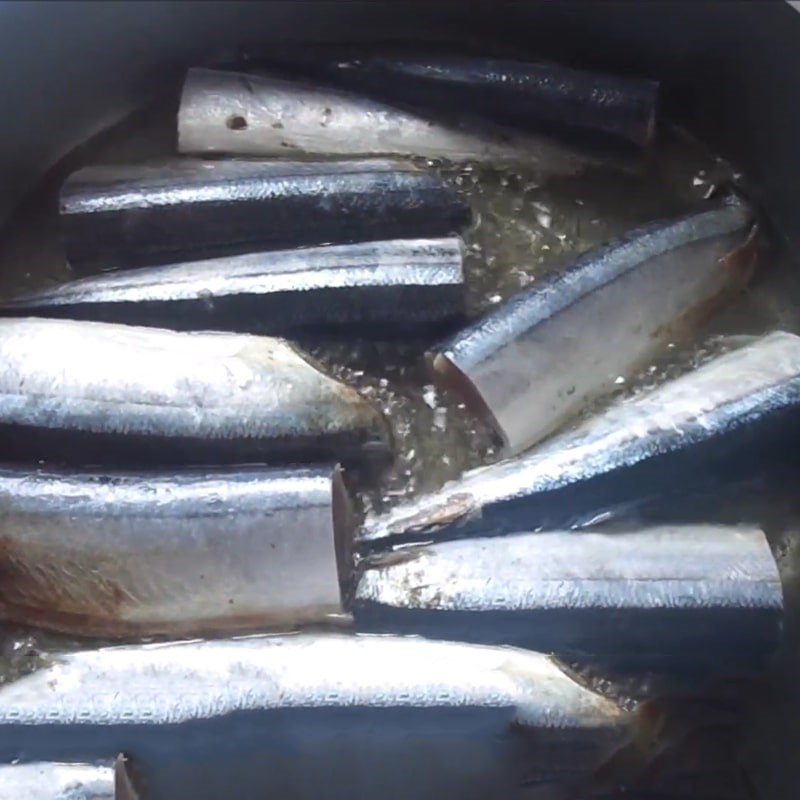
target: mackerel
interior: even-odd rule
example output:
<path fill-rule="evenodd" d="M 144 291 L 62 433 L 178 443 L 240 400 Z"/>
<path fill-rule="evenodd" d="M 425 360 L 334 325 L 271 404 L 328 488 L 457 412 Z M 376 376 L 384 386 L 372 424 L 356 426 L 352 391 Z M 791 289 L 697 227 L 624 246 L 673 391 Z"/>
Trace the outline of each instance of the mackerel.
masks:
<path fill-rule="evenodd" d="M 398 161 L 374 160 L 312 162 L 177 159 L 136 165 L 100 165 L 87 167 L 71 175 L 62 187 L 60 199 L 61 226 L 67 257 L 73 268 L 83 272 L 188 261 L 256 251 L 366 241 L 445 236 L 458 232 L 469 220 L 469 211 L 453 188 L 435 174 Z"/>
<path fill-rule="evenodd" d="M 79 636 L 184 635 L 270 629 L 289 630 L 305 623 L 345 623 L 343 603 L 350 586 L 353 521 L 349 501 L 339 471 L 332 468 L 267 469 L 262 467 L 132 473 L 60 472 L 6 468 L 0 469 L 0 617 L 10 621 L 63 631 Z"/>
<path fill-rule="evenodd" d="M 617 146 L 627 143 L 641 147 L 650 143 L 656 130 L 659 94 L 659 83 L 648 78 L 610 74 L 578 69 L 550 62 L 491 57 L 478 54 L 403 52 L 397 48 L 368 52 L 363 49 L 347 52 L 282 53 L 273 49 L 255 54 L 255 62 L 297 72 L 409 108 L 438 115 L 465 112 L 499 122 L 516 129 L 535 132 L 568 141 L 606 146 Z"/>
<path fill-rule="evenodd" d="M 630 734 L 629 716 L 615 703 L 582 686 L 545 655 L 518 650 L 399 637 L 308 635 L 129 646 L 47 655 L 33 672 L 0 687 L 0 759 L 10 761 L 25 752 L 27 759 L 89 759 L 114 747 L 131 756 L 143 795 L 178 800 L 217 800 L 234 789 L 240 797 L 287 796 L 298 798 L 376 796 L 390 785 L 392 798 L 518 797 L 524 783 L 559 787 L 585 781 Z"/>
<path fill-rule="evenodd" d="M 735 200 L 674 219 L 647 225 L 579 258 L 569 268 L 522 292 L 429 353 L 432 378 L 442 388 L 454 391 L 493 426 L 509 454 L 521 452 L 545 437 L 595 399 L 613 390 L 620 378 L 628 378 L 690 324 L 746 284 L 754 266 L 751 209 Z"/>
<path fill-rule="evenodd" d="M 556 654 L 566 659 L 598 660 L 625 668 L 664 668 L 723 673 L 762 668 L 775 650 L 780 636 L 783 603 L 780 575 L 763 531 L 754 528 L 695 525 L 657 527 L 626 532 L 568 531 L 512 534 L 501 537 L 467 539 L 432 544 L 377 559 L 363 571 L 355 591 L 354 614 L 358 630 L 424 635 L 429 637 L 492 644 L 508 644 Z"/>
<path fill-rule="evenodd" d="M 412 326 L 440 325 L 464 316 L 463 242 L 457 237 L 441 239 L 409 239 L 250 253 L 186 263 L 111 272 L 76 280 L 11 300 L 0 306 L 0 315 L 29 315 L 146 325 L 181 330 L 222 330 L 267 334 L 278 334 L 313 328 L 368 326 L 372 335 L 382 332 L 407 331 Z"/>
<path fill-rule="evenodd" d="M 329 377 L 285 340 L 228 333 L 186 333 L 103 323 L 25 318 L 0 320 L 0 445 L 6 461 L 44 460 L 75 464 L 211 464 L 273 461 L 358 460 L 388 456 L 388 431 L 380 414 L 353 389 Z"/>
<path fill-rule="evenodd" d="M 790 333 L 773 332 L 658 387 L 620 402 L 524 455 L 470 471 L 435 492 L 398 506 L 384 515 L 371 515 L 362 531 L 362 539 L 377 544 L 422 541 L 583 525 L 618 505 L 638 502 L 650 496 L 678 496 L 693 488 L 726 486 L 777 462 L 787 451 L 800 423 L 800 338 Z"/>
<path fill-rule="evenodd" d="M 413 156 L 457 162 L 532 163 L 551 173 L 573 173 L 583 165 L 582 159 L 557 143 L 465 119 L 463 112 L 445 122 L 404 110 L 358 94 L 294 80 L 201 69 L 189 70 L 183 91 L 178 119 L 179 152 L 198 155 L 222 153 L 253 156 L 283 156 L 299 153 L 318 156 Z"/>

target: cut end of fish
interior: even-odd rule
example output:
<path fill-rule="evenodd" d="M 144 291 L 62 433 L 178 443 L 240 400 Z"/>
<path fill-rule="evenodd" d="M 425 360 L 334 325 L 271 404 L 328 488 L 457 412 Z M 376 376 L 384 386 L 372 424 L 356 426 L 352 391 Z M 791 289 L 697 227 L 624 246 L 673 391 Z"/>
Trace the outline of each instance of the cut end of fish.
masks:
<path fill-rule="evenodd" d="M 504 448 L 508 448 L 509 442 L 508 437 L 476 385 L 465 372 L 458 367 L 447 352 L 428 352 L 425 357 L 431 379 L 440 391 L 456 395 L 462 399 L 470 411 L 480 417 L 490 425 Z"/>
<path fill-rule="evenodd" d="M 339 580 L 343 601 L 343 605 L 347 603 L 354 590 L 355 572 L 354 568 L 353 545 L 356 526 L 356 518 L 352 502 L 344 482 L 341 468 L 337 465 L 334 469 L 332 475 L 332 519 L 334 542 Z"/>
<path fill-rule="evenodd" d="M 140 795 L 135 787 L 129 771 L 129 761 L 124 755 L 120 754 L 116 759 L 114 765 L 114 796 L 115 800 L 140 800 Z"/>

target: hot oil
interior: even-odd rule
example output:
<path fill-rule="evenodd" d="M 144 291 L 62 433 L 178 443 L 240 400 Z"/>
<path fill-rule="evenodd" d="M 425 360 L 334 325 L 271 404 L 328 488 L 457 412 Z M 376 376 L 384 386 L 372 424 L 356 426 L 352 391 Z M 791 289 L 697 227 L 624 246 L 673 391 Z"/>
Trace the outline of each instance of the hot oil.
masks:
<path fill-rule="evenodd" d="M 463 194 L 473 210 L 473 225 L 465 234 L 469 314 L 476 317 L 567 265 L 575 256 L 636 226 L 694 208 L 737 179 L 731 167 L 678 131 L 665 135 L 643 168 L 622 170 L 594 167 L 576 176 L 549 179 L 529 168 L 495 169 L 477 165 L 457 166 L 430 163 Z M 500 454 L 488 428 L 456 399 L 434 390 L 421 357 L 435 339 L 397 340 L 305 338 L 301 343 L 332 372 L 353 386 L 383 410 L 393 434 L 396 461 L 387 471 L 349 476 L 363 512 L 381 512 L 402 501 L 436 489 L 471 468 L 497 460 Z M 800 333 L 800 288 L 790 259 L 767 251 L 751 288 L 693 334 L 670 343 L 664 353 L 631 378 L 619 377 L 615 396 L 624 396 L 648 389 L 691 369 L 751 337 L 778 328 Z M 57 179 L 15 217 L 0 245 L 0 298 L 74 278 L 58 243 Z M 784 577 L 791 586 L 800 585 L 800 562 L 791 532 L 800 518 L 793 497 L 794 481 L 786 481 L 757 496 L 755 511 L 771 535 Z M 162 109 L 155 109 L 90 152 L 86 161 L 131 161 L 171 154 L 174 148 Z M 0 684 L 36 667 L 42 651 L 90 645 L 78 639 L 9 627 L 0 648 Z M 588 683 L 609 694 L 643 697 L 658 691 L 658 681 L 651 675 L 630 680 L 571 665 Z M 605 397 L 583 413 L 585 417 L 610 402 Z M 761 726 L 768 732 L 776 727 L 768 713 Z M 778 683 L 787 671 L 785 658 L 775 675 Z M 729 507 L 735 523 L 740 507 L 732 501 Z M 641 520 L 636 514 L 624 521 L 630 524 Z"/>

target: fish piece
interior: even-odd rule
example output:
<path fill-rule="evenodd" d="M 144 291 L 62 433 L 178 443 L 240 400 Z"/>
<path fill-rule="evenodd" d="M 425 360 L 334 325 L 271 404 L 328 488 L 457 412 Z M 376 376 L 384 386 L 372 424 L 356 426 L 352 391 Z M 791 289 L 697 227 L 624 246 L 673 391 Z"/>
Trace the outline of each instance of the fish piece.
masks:
<path fill-rule="evenodd" d="M 573 429 L 559 435 L 523 456 L 470 471 L 438 491 L 368 519 L 362 531 L 362 539 L 407 542 L 579 526 L 603 510 L 655 495 L 679 497 L 688 489 L 725 485 L 766 468 L 787 451 L 800 421 L 800 337 L 775 331 L 748 345 L 718 357 L 694 371 L 641 394 L 617 403 Z"/>
<path fill-rule="evenodd" d="M 149 325 L 182 330 L 216 329 L 273 334 L 319 326 L 370 325 L 371 336 L 382 330 L 401 330 L 407 335 L 409 326 L 441 323 L 464 316 L 463 242 L 457 237 L 442 239 L 401 240 L 254 253 L 91 276 L 11 300 L 0 307 L 3 315 L 29 315 Z"/>
<path fill-rule="evenodd" d="M 489 57 L 478 54 L 404 52 L 394 48 L 384 51 L 293 53 L 289 56 L 273 50 L 256 54 L 257 63 L 272 64 L 336 82 L 340 86 L 365 92 L 374 97 L 433 112 L 471 113 L 520 129 L 544 133 L 570 141 L 611 146 L 628 142 L 641 148 L 651 142 L 656 126 L 659 84 L 646 78 L 614 75 L 576 69 L 550 62 L 532 62 L 516 59 Z"/>
<path fill-rule="evenodd" d="M 519 453 L 546 436 L 596 398 L 612 390 L 619 376 L 627 377 L 685 327 L 689 317 L 696 317 L 746 282 L 754 264 L 750 209 L 737 202 L 728 202 L 711 209 L 694 212 L 674 220 L 647 225 L 579 258 L 572 266 L 516 296 L 428 354 L 432 377 L 441 389 L 451 389 L 491 423 L 509 453 Z"/>
<path fill-rule="evenodd" d="M 182 464 L 235 463 L 273 461 L 384 458 L 388 455 L 388 431 L 380 414 L 353 389 L 329 377 L 285 340 L 228 333 L 185 333 L 104 323 L 23 318 L 0 320 L 0 446 L 6 460 L 45 460 L 75 464 L 178 463 Z"/>
<path fill-rule="evenodd" d="M 41 762 L 0 765 L 0 800 L 138 800 L 127 776 L 124 757 L 120 757 L 113 761 L 94 764 Z"/>
<path fill-rule="evenodd" d="M 513 649 L 428 641 L 418 638 L 303 634 L 285 637 L 262 637 L 131 646 L 49 655 L 36 671 L 0 687 L 0 758 L 10 760 L 23 751 L 33 758 L 90 757 L 97 751 L 119 746 L 136 764 L 137 782 L 152 796 L 183 800 L 218 800 L 232 786 L 240 797 L 290 796 L 297 798 L 376 796 L 388 785 L 393 798 L 516 796 L 522 778 L 559 783 L 585 776 L 630 734 L 628 715 L 615 703 L 580 685 L 545 655 Z"/>
<path fill-rule="evenodd" d="M 178 146 L 180 152 L 191 154 L 221 153 L 256 156 L 285 156 L 287 152 L 331 156 L 415 156 L 453 161 L 532 162 L 552 173 L 573 173 L 582 166 L 582 160 L 574 153 L 556 143 L 499 129 L 487 122 L 479 124 L 464 117 L 463 112 L 446 124 L 366 97 L 329 87 L 272 77 L 202 69 L 191 69 L 184 85 L 178 118 Z"/>
<path fill-rule="evenodd" d="M 289 630 L 301 624 L 344 621 L 343 595 L 350 591 L 352 572 L 351 549 L 354 524 L 349 501 L 338 469 L 328 467 L 283 469 L 237 467 L 228 469 L 132 473 L 67 472 L 1 468 L 0 480 L 0 618 L 86 636 L 177 635 L 262 629 Z"/>
<path fill-rule="evenodd" d="M 403 162 L 376 160 L 310 162 L 175 160 L 135 165 L 100 165 L 87 167 L 71 175 L 61 189 L 60 206 L 63 239 L 69 263 L 78 271 L 92 271 L 193 260 L 260 250 L 398 238 L 445 236 L 459 231 L 469 220 L 469 210 L 450 185 L 436 175 Z"/>
<path fill-rule="evenodd" d="M 781 628 L 782 590 L 777 567 L 764 533 L 757 529 L 706 525 L 658 527 L 623 533 L 561 531 L 458 540 L 428 545 L 384 557 L 364 570 L 357 584 L 353 609 L 358 630 L 389 633 L 412 633 L 440 639 L 519 646 L 572 659 L 598 659 L 628 668 L 681 667 L 695 671 L 731 671 L 763 667 L 777 645 Z"/>

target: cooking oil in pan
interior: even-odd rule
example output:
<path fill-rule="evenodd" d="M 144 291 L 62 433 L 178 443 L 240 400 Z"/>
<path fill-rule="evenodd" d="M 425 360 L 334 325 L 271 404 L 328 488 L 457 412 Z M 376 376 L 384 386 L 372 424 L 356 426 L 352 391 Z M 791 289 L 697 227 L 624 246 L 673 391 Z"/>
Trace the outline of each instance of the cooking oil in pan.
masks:
<path fill-rule="evenodd" d="M 531 168 L 495 169 L 474 165 L 430 164 L 456 186 L 473 208 L 473 224 L 465 235 L 469 311 L 477 316 L 570 262 L 575 256 L 638 225 L 690 209 L 735 177 L 732 168 L 675 130 L 663 138 L 643 169 L 626 171 L 593 168 L 577 176 L 547 180 Z M 368 339 L 311 339 L 301 342 L 320 361 L 382 409 L 392 429 L 396 459 L 384 474 L 351 476 L 363 512 L 382 512 L 400 501 L 434 490 L 472 467 L 492 462 L 500 456 L 488 428 L 455 398 L 441 394 L 432 385 L 421 362 L 421 352 L 430 341 L 375 341 Z M 631 379 L 618 381 L 618 394 L 635 393 L 695 367 L 745 338 L 778 328 L 800 333 L 800 282 L 795 280 L 790 261 L 767 251 L 752 287 L 690 339 L 671 343 L 665 354 Z M 0 298 L 73 278 L 57 242 L 56 191 L 47 188 L 13 220 L 0 244 Z M 0 683 L 15 677 L 37 663 L 43 649 L 79 647 L 80 642 L 60 636 L 10 628 L 0 648 Z M 143 130 L 125 130 L 89 160 L 134 160 L 166 153 L 172 145 L 162 133 L 153 134 L 152 118 Z M 792 524 L 793 504 L 770 497 L 768 518 L 781 569 L 791 582 L 800 562 L 782 532 Z M 589 672 L 583 677 L 609 693 L 639 696 L 654 688 L 647 677 L 633 685 Z M 609 401 L 605 398 L 586 414 Z"/>

